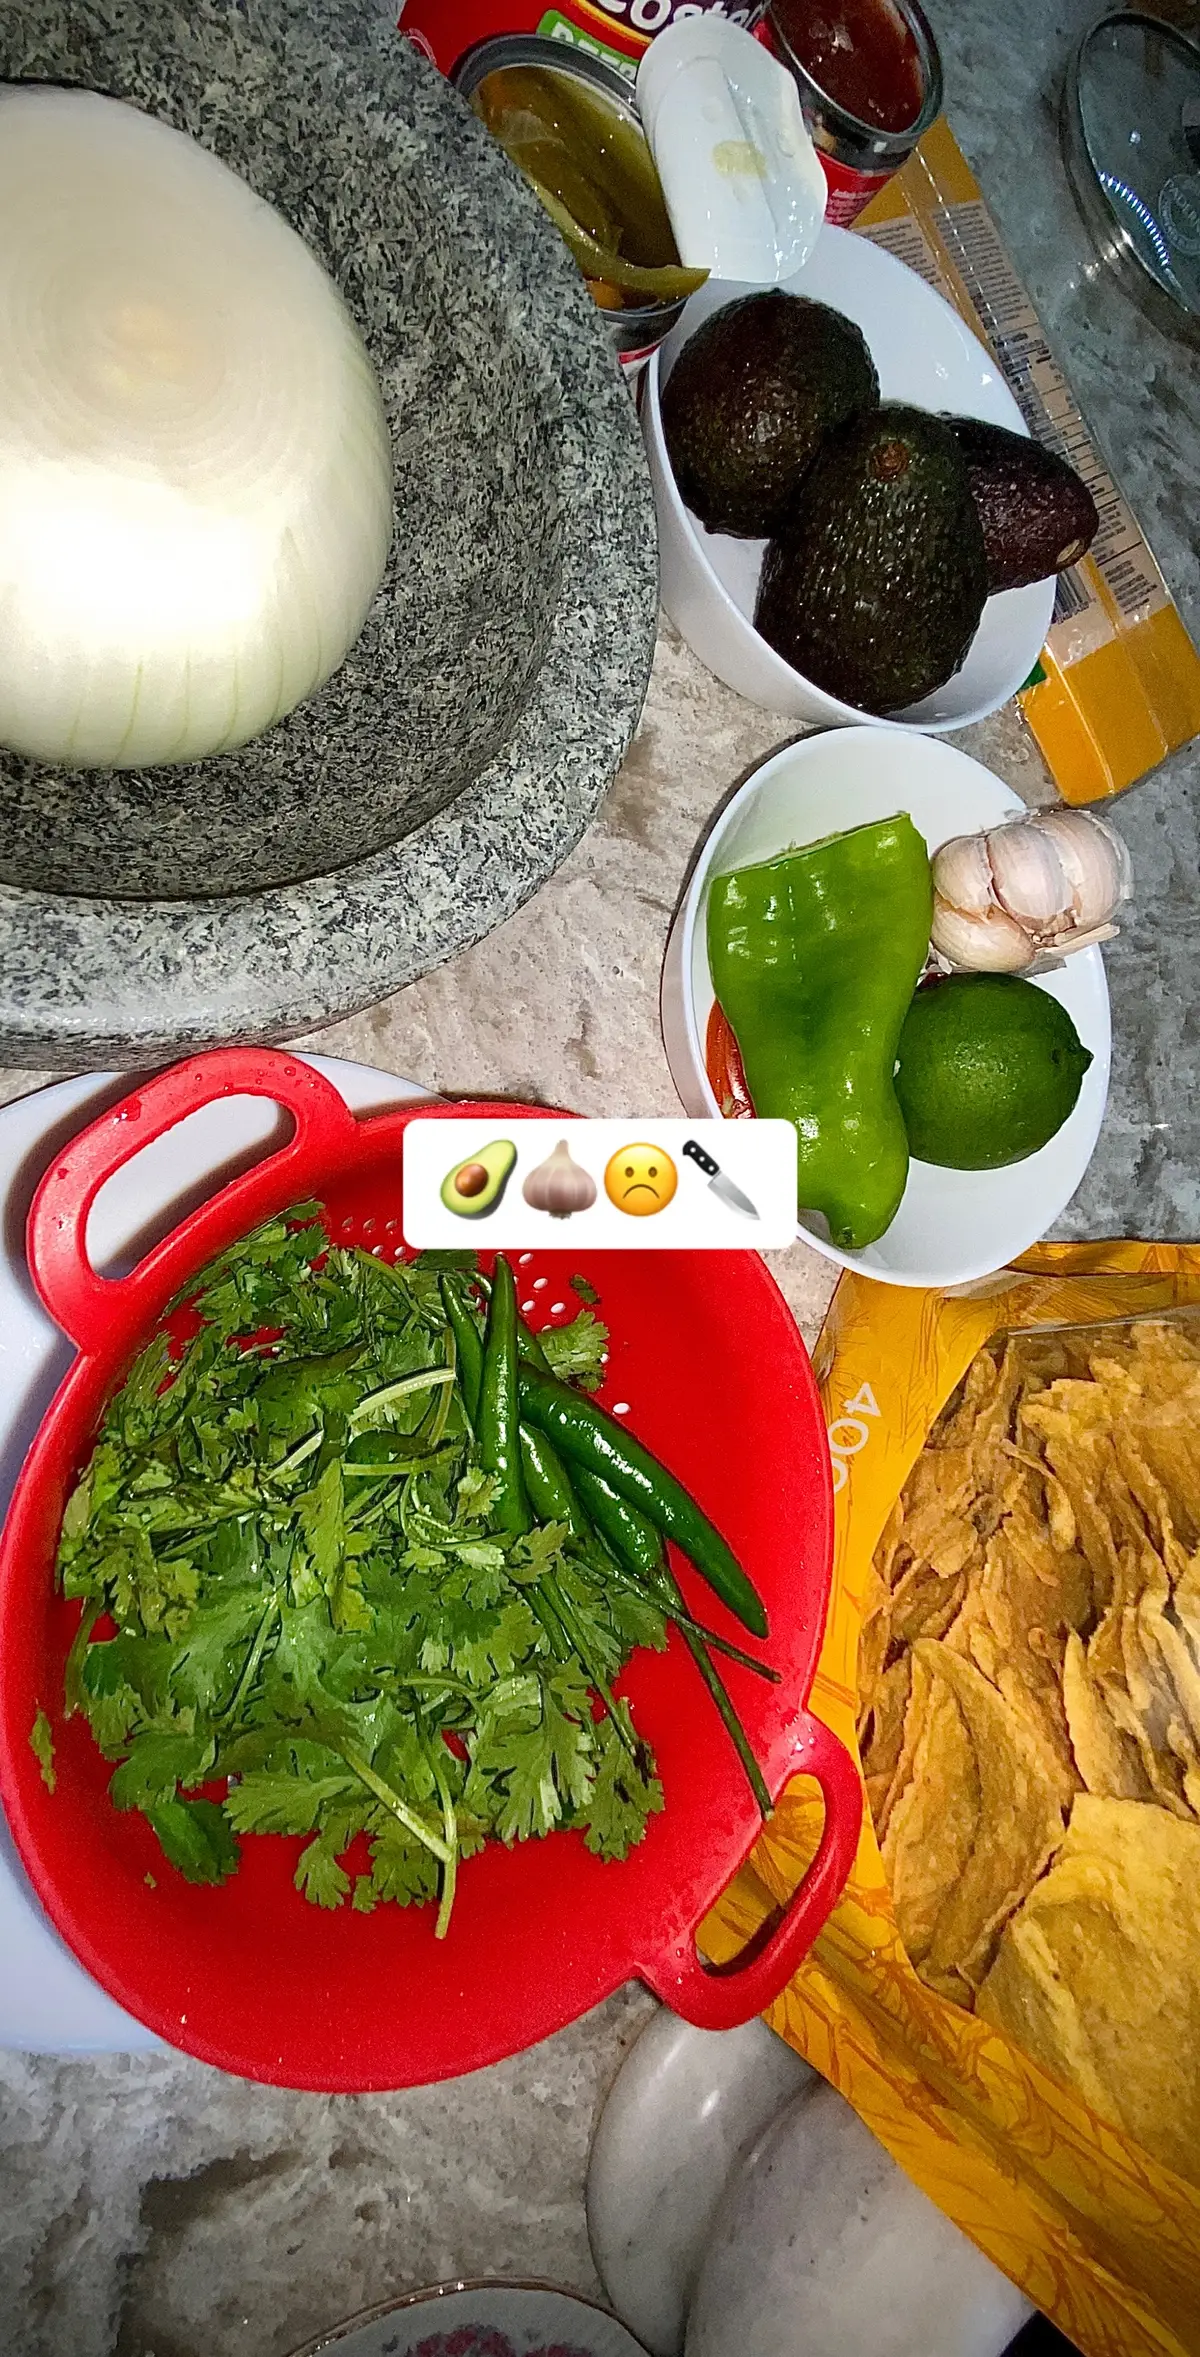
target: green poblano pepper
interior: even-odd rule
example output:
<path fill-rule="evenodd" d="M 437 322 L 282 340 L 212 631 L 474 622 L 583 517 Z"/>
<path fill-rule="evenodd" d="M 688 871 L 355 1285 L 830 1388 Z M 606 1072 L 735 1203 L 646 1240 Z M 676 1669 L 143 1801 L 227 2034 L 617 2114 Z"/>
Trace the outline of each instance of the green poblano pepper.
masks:
<path fill-rule="evenodd" d="M 928 950 L 932 911 L 930 867 L 925 842 L 907 814 L 899 814 L 719 877 L 710 888 L 707 919 L 708 953 L 715 991 L 738 1042 L 749 1090 L 757 1115 L 790 1119 L 798 1132 L 798 1208 L 825 1215 L 832 1241 L 842 1249 L 860 1250 L 884 1233 L 898 1209 L 906 1181 L 910 1152 L 893 1082 L 900 1031 Z"/>

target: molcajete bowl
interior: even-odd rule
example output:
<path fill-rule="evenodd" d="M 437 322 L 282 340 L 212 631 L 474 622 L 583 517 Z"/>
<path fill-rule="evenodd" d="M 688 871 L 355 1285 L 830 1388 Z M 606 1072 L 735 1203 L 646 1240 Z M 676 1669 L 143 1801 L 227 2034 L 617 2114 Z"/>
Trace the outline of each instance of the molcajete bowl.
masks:
<path fill-rule="evenodd" d="M 387 570 L 358 643 L 324 688 L 243 749 L 177 768 L 70 771 L 0 753 L 0 880 L 25 892 L 166 901 L 251 893 L 338 871 L 410 839 L 481 791 L 506 757 L 526 804 L 496 851 L 510 885 L 510 833 L 541 840 L 540 866 L 516 897 L 535 887 L 586 824 L 637 720 L 652 648 L 656 580 L 652 520 L 632 412 L 584 288 L 535 200 L 462 103 L 401 38 L 377 0 L 197 0 L 166 10 L 142 0 L 11 0 L 0 14 L 0 79 L 83 85 L 126 100 L 199 139 L 279 209 L 333 274 L 365 336 L 383 387 L 395 451 L 394 538 Z M 554 795 L 569 815 L 548 841 L 540 806 Z M 563 747 L 575 747 L 577 776 L 567 782 L 551 773 Z M 487 929 L 485 894 L 473 930 Z"/>

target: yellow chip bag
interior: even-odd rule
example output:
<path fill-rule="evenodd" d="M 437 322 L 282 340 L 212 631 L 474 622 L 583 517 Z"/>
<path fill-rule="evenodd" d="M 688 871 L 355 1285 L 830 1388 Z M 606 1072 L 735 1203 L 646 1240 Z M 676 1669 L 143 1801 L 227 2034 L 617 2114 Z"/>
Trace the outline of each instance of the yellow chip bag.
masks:
<path fill-rule="evenodd" d="M 1200 2357 L 1200 1246 L 1042 1247 L 968 1298 L 945 1299 L 842 1277 L 815 1358 L 831 1432 L 836 1507 L 834 1592 L 812 1704 L 841 1737 L 860 1746 L 868 1810 L 851 1881 L 822 1936 L 769 2019 L 841 2091 L 907 2172 L 1089 2357 Z M 817 1844 L 820 1806 L 802 1780 L 787 1792 L 747 1866 L 703 1927 L 706 1953 L 727 1960 L 791 1897 Z"/>

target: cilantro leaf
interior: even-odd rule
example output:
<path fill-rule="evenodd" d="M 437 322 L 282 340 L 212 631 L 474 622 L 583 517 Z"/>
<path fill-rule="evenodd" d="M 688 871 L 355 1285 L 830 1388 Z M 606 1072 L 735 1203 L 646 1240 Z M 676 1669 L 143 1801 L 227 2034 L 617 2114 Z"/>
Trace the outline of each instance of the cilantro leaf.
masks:
<path fill-rule="evenodd" d="M 313 1832 L 327 1803 L 355 1790 L 354 1779 L 347 1774 L 319 1776 L 282 1771 L 263 1770 L 249 1772 L 230 1784 L 224 1805 L 226 1816 L 236 1833 L 303 1834 Z"/>
<path fill-rule="evenodd" d="M 317 1836 L 301 1853 L 294 1874 L 295 1887 L 311 1902 L 325 1909 L 334 1909 L 341 1905 L 350 1890 L 350 1878 L 338 1861 L 324 1836 Z"/>
<path fill-rule="evenodd" d="M 44 1710 L 39 1707 L 28 1740 L 39 1766 L 43 1782 L 48 1792 L 52 1795 L 56 1789 L 57 1777 L 54 1762 L 54 1742 L 50 1722 Z"/>
<path fill-rule="evenodd" d="M 177 1798 L 159 1802 L 145 1812 L 169 1862 L 190 1882 L 221 1884 L 236 1870 L 239 1860 L 239 1849 L 221 1808 L 206 1799 L 186 1801 Z"/>
<path fill-rule="evenodd" d="M 127 1758 L 117 1767 L 110 1782 L 110 1794 L 117 1809 L 139 1808 L 149 1813 L 161 1803 L 175 1798 L 178 1786 L 193 1787 L 204 1782 L 211 1773 L 217 1748 L 212 1737 L 182 1726 L 150 1727 L 135 1736 Z"/>
<path fill-rule="evenodd" d="M 570 1286 L 580 1301 L 587 1305 L 595 1306 L 600 1300 L 599 1293 L 586 1277 L 578 1273 L 572 1275 L 568 1281 Z"/>
<path fill-rule="evenodd" d="M 372 1838 L 370 1847 L 372 1866 L 369 1884 L 373 1900 L 392 1900 L 401 1905 L 422 1904 L 436 1897 L 438 1889 L 438 1864 L 430 1852 L 393 1820 Z M 355 1905 L 362 1905 L 355 1892 Z"/>
<path fill-rule="evenodd" d="M 544 1328 L 538 1337 L 553 1372 L 561 1380 L 576 1383 L 589 1390 L 599 1388 L 604 1378 L 604 1356 L 609 1340 L 609 1329 L 590 1309 L 584 1308 L 565 1326 Z"/>
<path fill-rule="evenodd" d="M 632 1759 L 607 1720 L 597 1731 L 598 1760 L 594 1784 L 588 1804 L 584 1837 L 587 1848 L 603 1859 L 620 1860 L 644 1838 L 650 1815 L 663 1811 L 664 1793 L 648 1757 Z M 628 1732 L 633 1732 L 626 1703 L 619 1704 Z"/>

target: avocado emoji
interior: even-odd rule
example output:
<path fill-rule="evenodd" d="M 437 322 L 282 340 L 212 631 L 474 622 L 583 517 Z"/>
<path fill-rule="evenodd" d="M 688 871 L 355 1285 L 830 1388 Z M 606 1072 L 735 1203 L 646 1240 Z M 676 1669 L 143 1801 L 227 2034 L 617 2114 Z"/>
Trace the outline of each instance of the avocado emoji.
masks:
<path fill-rule="evenodd" d="M 515 1144 L 503 1138 L 488 1144 L 471 1157 L 456 1164 L 446 1175 L 440 1189 L 441 1201 L 448 1210 L 463 1218 L 480 1218 L 490 1213 L 500 1201 L 517 1159 Z"/>

